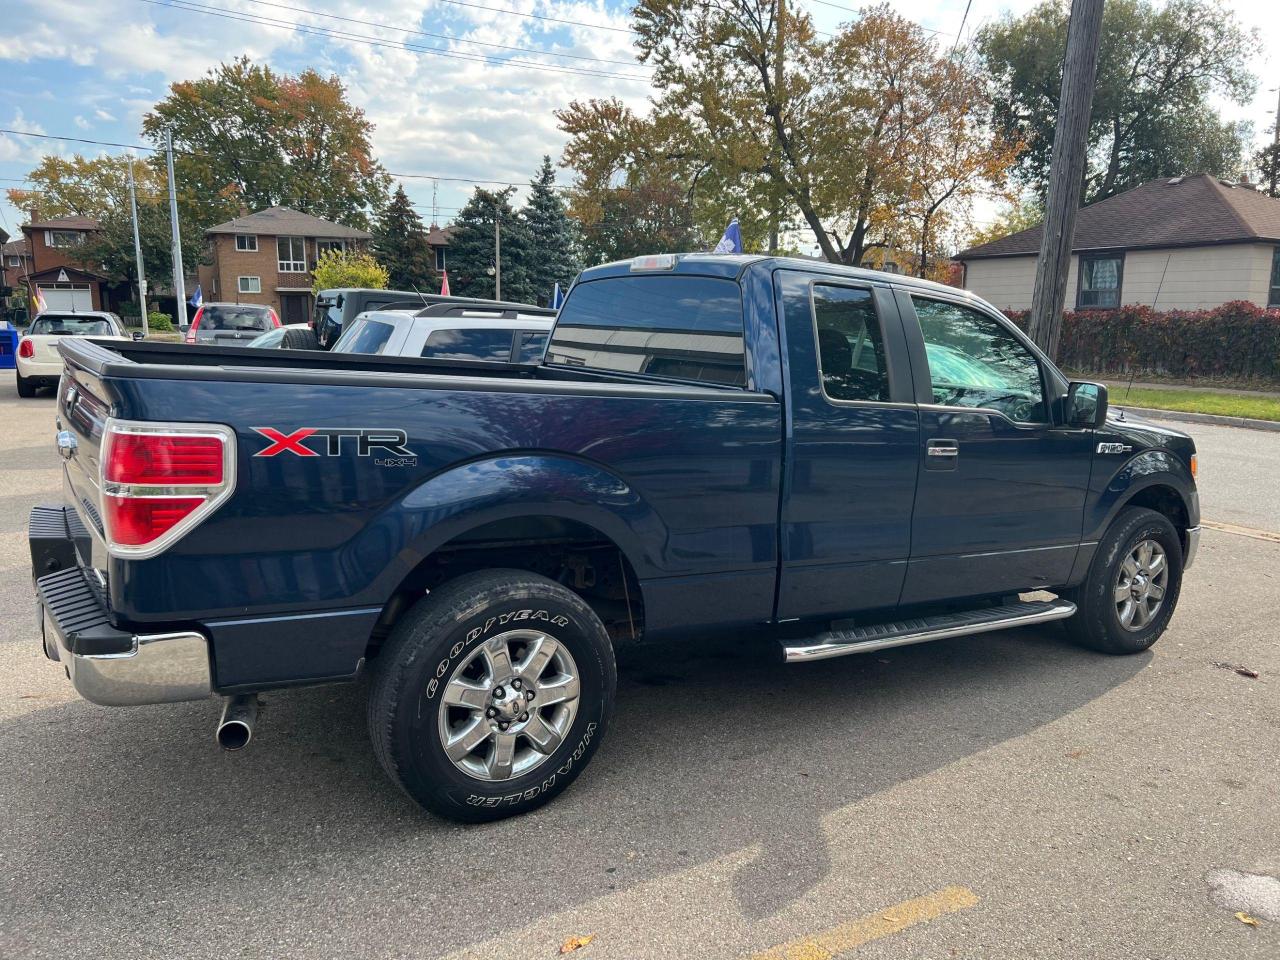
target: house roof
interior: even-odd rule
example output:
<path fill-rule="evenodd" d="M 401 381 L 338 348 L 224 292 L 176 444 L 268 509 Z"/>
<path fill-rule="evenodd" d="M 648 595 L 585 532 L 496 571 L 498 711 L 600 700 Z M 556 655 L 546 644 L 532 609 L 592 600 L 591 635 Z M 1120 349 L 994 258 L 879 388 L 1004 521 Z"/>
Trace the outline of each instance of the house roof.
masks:
<path fill-rule="evenodd" d="M 1280 241 L 1280 199 L 1204 174 L 1155 180 L 1079 210 L 1074 233 L 1073 252 L 1108 249 L 1164 248 L 1258 241 Z M 963 260 L 1039 254 L 1043 225 L 1039 225 L 960 252 L 954 259 Z"/>
<path fill-rule="evenodd" d="M 28 241 L 25 238 L 13 240 L 0 246 L 0 255 L 5 256 L 30 256 Z"/>
<path fill-rule="evenodd" d="M 372 236 L 366 231 L 333 222 L 282 206 L 275 206 L 207 228 L 205 234 L 240 234 L 285 235 L 342 239 L 368 239 Z"/>
<path fill-rule="evenodd" d="M 442 228 L 434 224 L 427 230 L 426 237 L 427 243 L 432 246 L 444 246 L 448 245 L 451 239 L 454 229 L 451 225 Z"/>
<path fill-rule="evenodd" d="M 101 230 L 101 224 L 96 220 L 88 217 L 78 216 L 66 216 L 41 220 L 25 225 L 24 229 L 54 229 L 77 230 Z"/>

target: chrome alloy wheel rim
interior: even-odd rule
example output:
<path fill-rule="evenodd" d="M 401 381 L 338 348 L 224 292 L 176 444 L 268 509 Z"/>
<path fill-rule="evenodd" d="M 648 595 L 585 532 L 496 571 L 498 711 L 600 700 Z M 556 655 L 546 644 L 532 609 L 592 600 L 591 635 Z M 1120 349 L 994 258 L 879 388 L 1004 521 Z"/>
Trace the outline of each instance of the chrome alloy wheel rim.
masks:
<path fill-rule="evenodd" d="M 1114 590 L 1114 598 L 1120 623 L 1126 630 L 1135 631 L 1141 630 L 1151 623 L 1163 605 L 1168 579 L 1168 560 L 1164 549 L 1157 541 L 1146 539 L 1134 546 L 1121 565 Z"/>
<path fill-rule="evenodd" d="M 565 645 L 540 630 L 518 629 L 493 636 L 481 644 L 456 666 L 445 685 L 437 724 L 444 753 L 457 768 L 472 778 L 487 781 L 506 781 L 540 767 L 563 742 L 573 724 L 579 704 L 580 682 L 577 665 Z"/>

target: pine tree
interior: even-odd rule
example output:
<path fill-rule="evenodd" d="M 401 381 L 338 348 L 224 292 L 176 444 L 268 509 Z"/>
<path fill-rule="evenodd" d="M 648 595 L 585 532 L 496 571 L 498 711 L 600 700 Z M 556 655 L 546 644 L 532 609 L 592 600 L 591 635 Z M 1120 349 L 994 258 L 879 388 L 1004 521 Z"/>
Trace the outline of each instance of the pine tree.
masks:
<path fill-rule="evenodd" d="M 537 302 L 543 305 L 549 304 L 556 284 L 565 292 L 582 267 L 580 238 L 574 221 L 569 219 L 564 201 L 555 189 L 555 176 L 550 157 L 544 156 L 542 164 L 531 183 L 530 195 L 521 213 L 528 235 L 531 259 L 526 264 L 529 282 Z"/>
<path fill-rule="evenodd" d="M 531 250 L 527 230 L 523 220 L 511 206 L 513 186 L 497 192 L 478 188 L 454 220 L 448 251 L 448 263 L 451 292 L 457 295 L 490 299 L 494 297 L 495 279 L 488 271 L 494 266 L 495 238 L 495 214 L 501 219 L 501 291 L 503 300 L 533 304 L 536 293 L 530 281 L 528 269 Z"/>
<path fill-rule="evenodd" d="M 391 288 L 406 290 L 433 291 L 438 285 L 433 268 L 432 255 L 421 218 L 413 208 L 401 184 L 397 188 L 372 231 L 374 248 L 378 261 L 388 270 Z"/>

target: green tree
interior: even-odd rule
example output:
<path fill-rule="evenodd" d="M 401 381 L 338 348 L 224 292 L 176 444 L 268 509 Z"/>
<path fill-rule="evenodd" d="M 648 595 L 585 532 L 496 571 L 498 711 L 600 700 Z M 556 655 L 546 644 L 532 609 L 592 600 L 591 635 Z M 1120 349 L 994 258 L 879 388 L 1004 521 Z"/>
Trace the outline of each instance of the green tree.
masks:
<path fill-rule="evenodd" d="M 431 252 L 422 220 L 411 204 L 402 185 L 398 185 L 392 197 L 373 228 L 373 246 L 380 262 L 386 267 L 392 287 L 403 290 L 416 289 L 425 292 L 437 284 Z"/>
<path fill-rule="evenodd" d="M 1270 197 L 1280 197 L 1280 142 L 1274 142 L 1256 153 L 1253 158 L 1266 192 Z"/>
<path fill-rule="evenodd" d="M 690 208 L 682 191 L 675 184 L 645 180 L 635 185 L 610 189 L 598 198 L 599 205 L 590 220 L 583 224 L 583 248 L 586 262 L 591 265 L 653 253 L 686 252 L 705 248 L 693 226 Z"/>
<path fill-rule="evenodd" d="M 448 265 L 451 292 L 456 295 L 492 299 L 495 292 L 495 278 L 489 271 L 494 267 L 495 245 L 495 220 L 501 222 L 501 291 L 503 300 L 534 304 L 537 293 L 532 286 L 528 270 L 531 247 L 523 221 L 510 203 L 516 188 L 508 187 L 498 192 L 477 188 L 454 220 L 449 246 Z"/>
<path fill-rule="evenodd" d="M 545 156 L 531 183 L 530 194 L 521 214 L 529 248 L 529 261 L 525 264 L 529 284 L 538 304 L 549 304 L 557 282 L 564 292 L 582 267 L 580 237 L 575 222 L 568 217 L 565 202 L 555 188 L 555 173 L 549 156 Z"/>
<path fill-rule="evenodd" d="M 1044 218 L 1044 207 L 1034 198 L 1019 198 L 1009 204 L 997 213 L 995 220 L 988 224 L 975 227 L 965 235 L 962 243 L 965 248 L 975 247 L 1033 227 L 1041 223 Z"/>
<path fill-rule="evenodd" d="M 1097 79 L 1090 124 L 1091 151 L 1084 190 L 1085 202 L 1100 200 L 1155 178 L 1201 172 L 1234 177 L 1242 160 L 1247 128 L 1223 120 L 1213 104 L 1218 99 L 1244 104 L 1252 94 L 1256 82 L 1247 65 L 1260 49 L 1257 33 L 1244 30 L 1234 13 L 1218 0 L 1172 0 L 1160 6 L 1149 0 L 1109 0 L 1105 8 Z M 1043 198 L 1048 182 L 1069 11 L 1069 0 L 1047 0 L 1021 17 L 1007 16 L 980 31 L 976 42 L 991 76 L 996 123 L 1006 136 L 1026 144 L 1017 166 L 1018 178 Z"/>
<path fill-rule="evenodd" d="M 388 271 L 370 254 L 360 251 L 331 250 L 320 254 L 313 272 L 313 293 L 324 289 L 347 288 L 387 289 L 388 285 Z"/>
<path fill-rule="evenodd" d="M 86 269 L 136 285 L 136 264 L 128 183 L 128 158 L 122 157 L 49 156 L 45 156 L 27 176 L 32 188 L 8 190 L 9 201 L 19 209 L 34 210 L 39 217 L 84 216 L 97 220 L 103 229 L 86 240 L 79 254 Z M 162 163 L 134 161 L 140 240 L 150 287 L 169 286 L 172 275 L 171 228 L 167 197 L 167 179 Z M 182 238 L 184 267 L 191 271 L 201 259 L 204 249 L 202 230 L 183 214 L 180 206 L 179 222 Z"/>
<path fill-rule="evenodd" d="M 204 227 L 234 217 L 242 205 L 256 210 L 279 204 L 352 226 L 367 227 L 371 212 L 384 207 L 391 180 L 373 155 L 370 139 L 373 127 L 362 111 L 348 103 L 345 89 L 337 76 L 323 77 L 310 68 L 295 76 L 278 73 L 242 57 L 209 71 L 203 78 L 171 84 L 169 95 L 143 118 L 144 132 L 158 145 L 163 145 L 166 126 L 173 129 L 176 177 L 184 192 L 183 203 L 193 220 Z"/>

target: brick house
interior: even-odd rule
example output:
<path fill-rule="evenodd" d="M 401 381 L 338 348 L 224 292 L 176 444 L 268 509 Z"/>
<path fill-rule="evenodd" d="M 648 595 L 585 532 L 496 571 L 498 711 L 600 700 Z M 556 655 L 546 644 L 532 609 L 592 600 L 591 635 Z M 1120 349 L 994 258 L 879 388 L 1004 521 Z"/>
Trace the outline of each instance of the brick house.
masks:
<path fill-rule="evenodd" d="M 107 287 L 114 282 L 83 262 L 80 249 L 89 237 L 102 228 L 97 221 L 86 217 L 71 216 L 45 219 L 33 218 L 31 222 L 22 226 L 28 259 L 25 281 L 30 291 L 40 290 L 49 309 L 64 309 L 99 310 L 108 309 Z M 6 277 L 9 262 L 6 256 Z"/>
<path fill-rule="evenodd" d="M 313 271 L 320 253 L 335 249 L 366 249 L 371 236 L 368 232 L 329 221 L 285 207 L 277 206 L 242 216 L 206 230 L 208 264 L 199 266 L 198 278 L 205 301 L 257 303 L 274 307 L 284 324 L 305 322 L 311 316 Z"/>
<path fill-rule="evenodd" d="M 23 237 L 0 245 L 0 287 L 15 292 L 26 289 L 26 276 L 31 272 L 31 260 L 29 242 Z"/>

